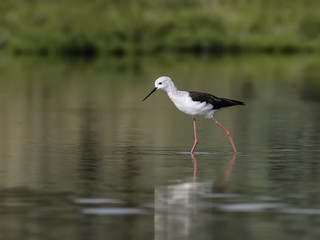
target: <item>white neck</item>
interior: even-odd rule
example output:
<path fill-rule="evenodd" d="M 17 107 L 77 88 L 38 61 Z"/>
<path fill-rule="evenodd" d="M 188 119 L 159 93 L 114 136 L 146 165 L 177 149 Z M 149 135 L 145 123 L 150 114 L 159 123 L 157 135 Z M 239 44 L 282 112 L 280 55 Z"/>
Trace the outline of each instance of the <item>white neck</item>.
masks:
<path fill-rule="evenodd" d="M 174 94 L 178 91 L 179 91 L 176 86 L 175 86 L 173 82 L 171 82 L 166 86 L 167 87 L 162 90 L 164 90 L 169 94 L 170 93 Z"/>

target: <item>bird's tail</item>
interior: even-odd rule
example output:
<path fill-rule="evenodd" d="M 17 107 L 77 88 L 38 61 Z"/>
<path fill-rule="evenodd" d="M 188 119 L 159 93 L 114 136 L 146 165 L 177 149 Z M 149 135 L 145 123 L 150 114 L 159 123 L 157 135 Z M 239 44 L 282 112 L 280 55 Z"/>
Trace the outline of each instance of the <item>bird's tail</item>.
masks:
<path fill-rule="evenodd" d="M 229 99 L 224 98 L 220 98 L 223 102 L 225 107 L 228 107 L 236 105 L 245 105 L 245 103 L 241 101 Z"/>

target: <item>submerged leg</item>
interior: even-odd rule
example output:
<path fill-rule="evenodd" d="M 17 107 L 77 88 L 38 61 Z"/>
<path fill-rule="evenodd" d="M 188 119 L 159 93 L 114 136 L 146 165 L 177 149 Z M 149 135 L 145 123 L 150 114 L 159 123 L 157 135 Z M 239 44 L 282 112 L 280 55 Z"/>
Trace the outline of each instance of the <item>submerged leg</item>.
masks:
<path fill-rule="evenodd" d="M 196 118 L 193 118 L 194 130 L 194 138 L 195 136 L 194 144 L 191 150 L 191 153 L 193 153 L 198 142 L 197 134 L 196 125 Z"/>
<path fill-rule="evenodd" d="M 197 159 L 193 153 L 191 153 L 191 156 L 193 160 L 194 166 L 194 177 L 193 175 L 194 179 L 194 183 L 196 183 L 197 173 Z M 195 186 L 196 188 L 196 185 Z"/>
<path fill-rule="evenodd" d="M 230 130 L 228 130 L 221 124 L 213 117 L 210 118 L 219 125 L 226 133 L 229 137 L 231 143 L 235 153 L 237 153 L 237 151 L 234 145 L 233 140 L 229 131 Z"/>

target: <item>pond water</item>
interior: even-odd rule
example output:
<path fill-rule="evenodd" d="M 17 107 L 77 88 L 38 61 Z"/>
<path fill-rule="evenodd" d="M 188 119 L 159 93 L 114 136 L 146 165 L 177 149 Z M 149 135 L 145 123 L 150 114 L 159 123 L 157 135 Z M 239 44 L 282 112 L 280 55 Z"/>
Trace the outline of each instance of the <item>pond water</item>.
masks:
<path fill-rule="evenodd" d="M 148 58 L 96 59 L 88 61 L 69 59 L 53 59 L 26 57 L 14 58 L 1 56 L 0 63 L 0 238 L 8 240 L 15 239 L 157 239 L 320 239 L 320 233 L 320 60 L 318 56 L 308 55 L 276 56 L 240 55 L 219 57 L 163 56 Z M 235 106 L 214 115 L 232 134 L 238 154 L 234 156 L 228 137 L 210 118 L 197 120 L 199 143 L 194 156 L 188 153 L 194 143 L 192 118 L 178 111 L 164 92 L 158 91 L 144 102 L 140 101 L 154 88 L 154 80 L 161 75 L 171 76 L 179 89 L 204 91 L 220 96 L 244 101 L 247 106 Z"/>

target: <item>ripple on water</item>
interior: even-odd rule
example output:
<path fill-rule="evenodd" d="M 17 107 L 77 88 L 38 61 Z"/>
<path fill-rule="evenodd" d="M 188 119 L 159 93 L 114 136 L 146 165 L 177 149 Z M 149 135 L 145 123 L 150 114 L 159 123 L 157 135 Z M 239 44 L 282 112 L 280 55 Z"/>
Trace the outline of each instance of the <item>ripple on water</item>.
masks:
<path fill-rule="evenodd" d="M 138 208 L 85 208 L 80 211 L 84 214 L 103 215 L 144 215 L 149 213 L 146 210 Z"/>
<path fill-rule="evenodd" d="M 314 208 L 286 208 L 281 210 L 282 213 L 294 214 L 311 215 L 320 215 L 320 209 Z"/>
<path fill-rule="evenodd" d="M 125 202 L 119 199 L 115 199 L 101 198 L 79 198 L 77 199 L 73 199 L 74 203 L 81 204 L 122 204 Z"/>
<path fill-rule="evenodd" d="M 85 214 L 100 215 L 136 215 L 145 214 L 149 213 L 145 210 L 141 208 L 123 207 L 113 207 L 107 206 L 109 207 L 102 207 L 82 208 L 80 209 L 81 213 Z M 99 198 L 78 198 L 73 200 L 74 203 L 78 204 L 91 205 L 112 204 L 122 204 L 126 203 L 124 201 L 119 199 Z"/>
<path fill-rule="evenodd" d="M 238 194 L 226 193 L 228 194 L 224 193 L 207 193 L 203 195 L 206 198 L 239 198 L 243 197 L 242 195 Z"/>
<path fill-rule="evenodd" d="M 218 209 L 223 211 L 238 212 L 258 212 L 266 210 L 273 209 L 285 208 L 287 205 L 283 203 L 242 203 L 238 204 L 222 204 L 217 206 Z"/>

